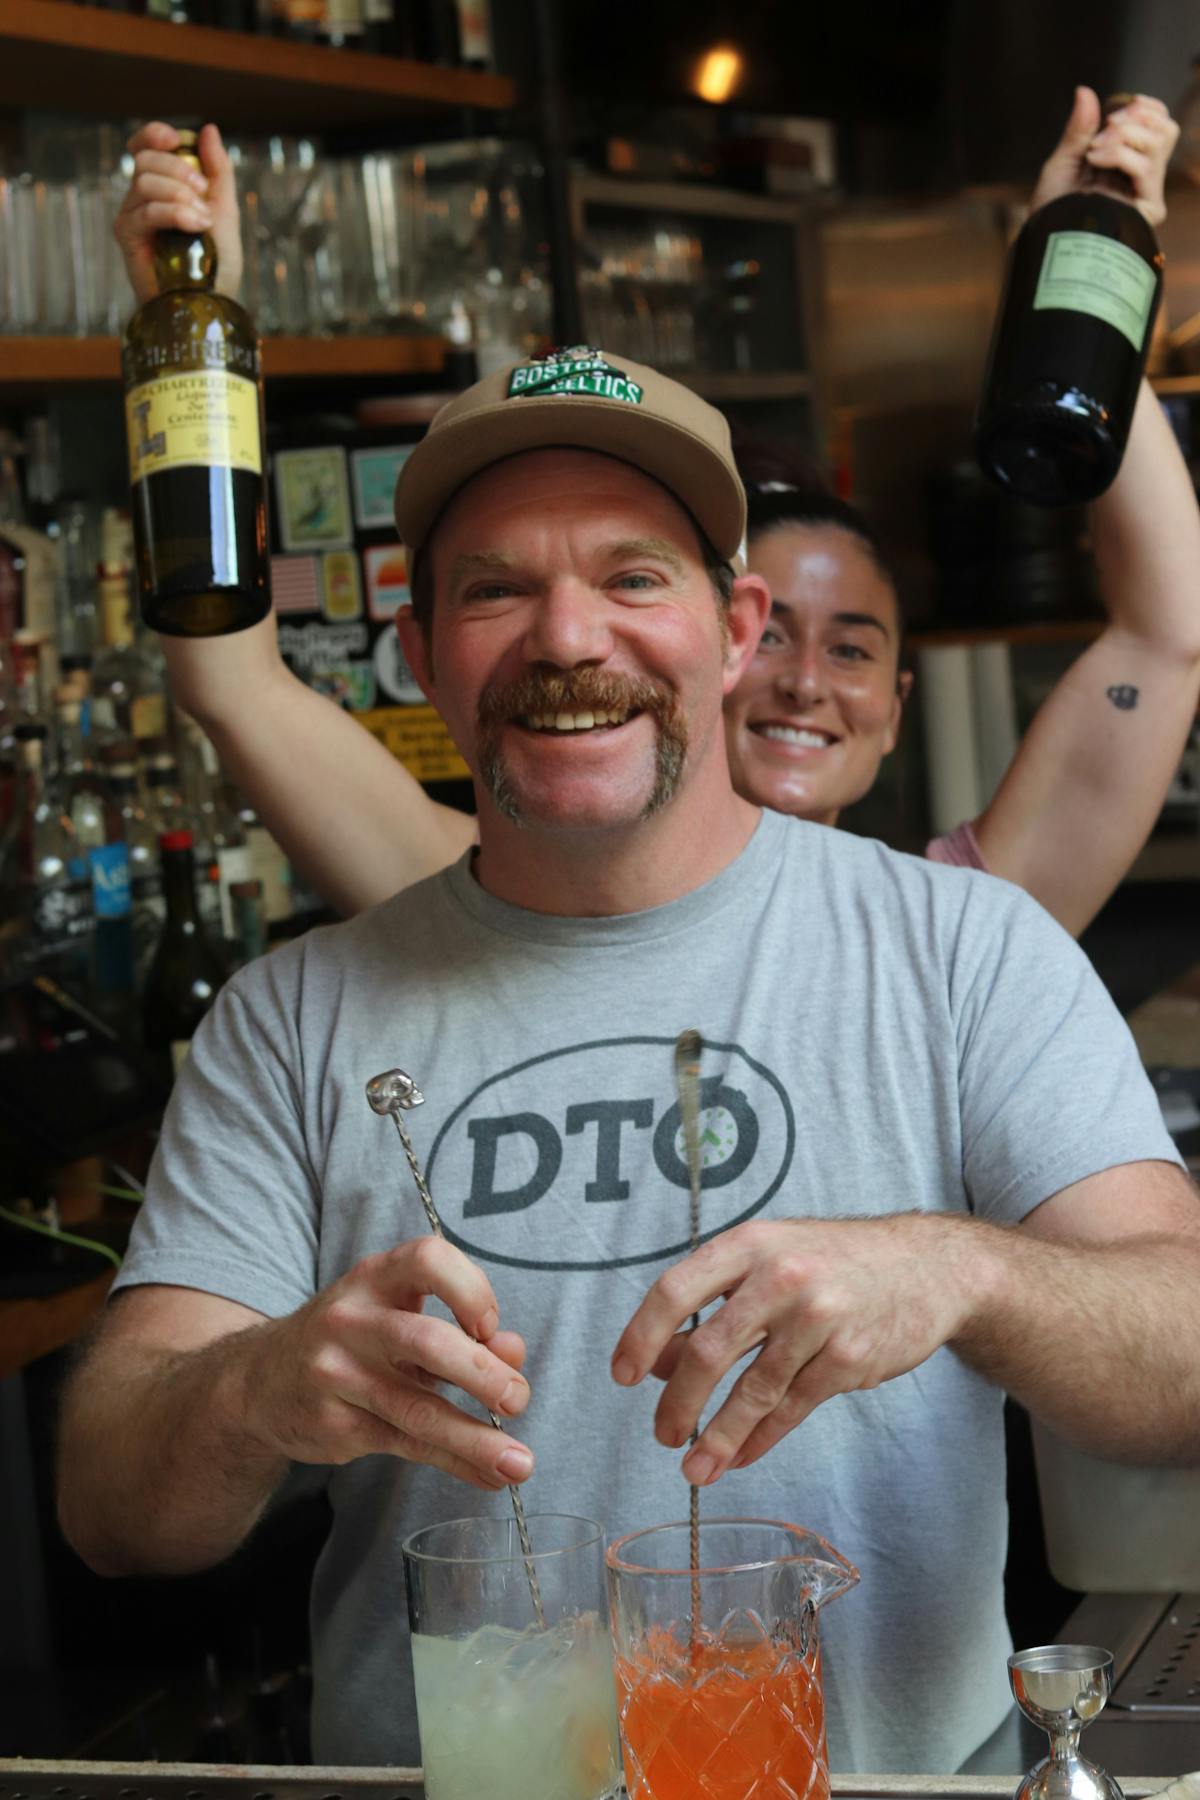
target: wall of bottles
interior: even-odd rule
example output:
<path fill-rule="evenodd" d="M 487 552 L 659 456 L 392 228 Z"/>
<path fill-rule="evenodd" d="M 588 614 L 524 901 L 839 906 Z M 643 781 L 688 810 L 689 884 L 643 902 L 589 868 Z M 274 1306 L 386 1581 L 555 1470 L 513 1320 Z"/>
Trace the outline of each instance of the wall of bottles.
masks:
<path fill-rule="evenodd" d="M 263 951 L 271 925 L 315 905 L 315 897 L 294 880 L 281 851 L 224 777 L 212 745 L 196 725 L 173 706 L 158 640 L 140 630 L 132 600 L 129 516 L 115 508 L 57 497 L 56 458 L 48 419 L 31 418 L 22 444 L 0 433 L 0 985 L 42 975 L 59 984 L 129 1042 L 145 1043 L 147 1019 L 175 1018 L 166 1042 L 150 1030 L 148 1048 L 164 1053 L 183 1043 L 226 972 Z M 194 878 L 183 881 L 195 911 L 189 925 L 180 915 L 180 866 L 189 852 Z M 186 938 L 186 956 L 167 969 L 167 949 Z"/>
<path fill-rule="evenodd" d="M 82 0 L 111 11 L 136 14 L 173 23 L 196 24 L 320 44 L 329 47 L 402 57 L 437 64 L 485 69 L 494 64 L 490 0 Z"/>

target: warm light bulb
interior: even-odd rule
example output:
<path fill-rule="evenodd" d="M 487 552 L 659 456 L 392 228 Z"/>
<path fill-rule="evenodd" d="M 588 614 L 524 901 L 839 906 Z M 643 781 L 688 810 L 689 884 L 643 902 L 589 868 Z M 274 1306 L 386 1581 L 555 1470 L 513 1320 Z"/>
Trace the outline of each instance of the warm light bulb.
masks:
<path fill-rule="evenodd" d="M 743 59 L 737 50 L 728 46 L 719 46 L 704 54 L 700 59 L 697 67 L 694 90 L 699 97 L 714 104 L 720 104 L 728 100 L 740 81 L 743 67 Z"/>

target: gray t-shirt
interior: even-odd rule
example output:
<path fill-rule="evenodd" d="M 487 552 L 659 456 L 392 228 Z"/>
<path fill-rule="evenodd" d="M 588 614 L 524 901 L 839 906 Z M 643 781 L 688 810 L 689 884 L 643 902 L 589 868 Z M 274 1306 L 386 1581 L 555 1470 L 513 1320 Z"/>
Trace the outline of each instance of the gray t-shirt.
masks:
<path fill-rule="evenodd" d="M 672 1076 L 674 1038 L 686 1026 L 703 1032 L 704 1234 L 753 1218 L 870 1216 L 919 1209 L 1014 1223 L 1060 1188 L 1113 1165 L 1175 1155 L 1128 1033 L 1080 949 L 1025 894 L 989 876 L 931 865 L 841 832 L 765 814 L 743 855 L 706 886 L 669 905 L 629 916 L 575 919 L 533 914 L 489 897 L 464 862 L 345 924 L 318 931 L 254 964 L 226 988 L 198 1035 L 168 1114 L 148 1196 L 120 1282 L 185 1284 L 282 1316 L 363 1258 L 426 1230 L 392 1124 L 369 1112 L 363 1084 L 389 1065 L 408 1070 L 427 1096 L 409 1126 L 449 1234 L 488 1270 L 507 1326 L 525 1334 L 533 1401 L 516 1430 L 537 1453 L 526 1504 L 599 1518 L 611 1534 L 687 1516 L 680 1458 L 651 1435 L 658 1383 L 621 1391 L 607 1372 L 616 1337 L 656 1275 L 687 1250 L 688 1201 Z M 821 1615 L 832 1760 L 838 1770 L 952 1771 L 998 1724 L 1009 1706 L 1002 1586 L 1006 1539 L 1002 1394 L 943 1349 L 906 1377 L 828 1402 L 764 1459 L 704 1493 L 707 1511 L 783 1518 L 821 1532 L 861 1569 L 862 1585 Z M 416 1761 L 400 1544 L 409 1531 L 440 1518 L 505 1510 L 507 1504 L 424 1467 L 373 1456 L 329 1473 L 334 1522 L 314 1583 L 315 1756 L 330 1764 Z"/>

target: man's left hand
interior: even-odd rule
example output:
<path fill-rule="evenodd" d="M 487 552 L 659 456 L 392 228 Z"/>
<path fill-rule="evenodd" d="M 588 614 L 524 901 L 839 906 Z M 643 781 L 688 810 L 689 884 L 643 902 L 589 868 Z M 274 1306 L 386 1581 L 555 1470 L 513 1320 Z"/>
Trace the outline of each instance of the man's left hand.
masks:
<path fill-rule="evenodd" d="M 695 1485 L 707 1485 L 728 1469 L 752 1463 L 804 1420 L 823 1401 L 839 1393 L 874 1387 L 914 1368 L 965 1329 L 988 1261 L 976 1221 L 940 1215 L 903 1214 L 871 1219 L 749 1222 L 721 1234 L 658 1278 L 623 1333 L 612 1358 L 614 1379 L 632 1386 L 650 1373 L 667 1382 L 656 1412 L 655 1436 L 671 1448 L 685 1444 L 718 1382 L 749 1352 L 758 1351 L 683 1462 L 683 1472 Z M 724 1295 L 724 1304 L 693 1333 L 685 1328 L 690 1316 Z"/>

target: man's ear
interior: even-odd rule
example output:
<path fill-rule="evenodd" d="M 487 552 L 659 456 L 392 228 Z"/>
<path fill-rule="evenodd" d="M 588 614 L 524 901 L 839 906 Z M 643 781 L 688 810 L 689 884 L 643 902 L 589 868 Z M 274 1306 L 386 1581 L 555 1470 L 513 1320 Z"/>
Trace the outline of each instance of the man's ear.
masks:
<path fill-rule="evenodd" d="M 736 687 L 757 649 L 770 614 L 771 598 L 767 584 L 758 575 L 748 574 L 735 579 L 726 616 L 725 668 L 723 680 L 723 694 L 728 695 Z"/>
<path fill-rule="evenodd" d="M 436 706 L 431 651 L 424 632 L 414 616 L 411 605 L 398 610 L 395 620 L 395 626 L 406 662 L 426 699 Z"/>

